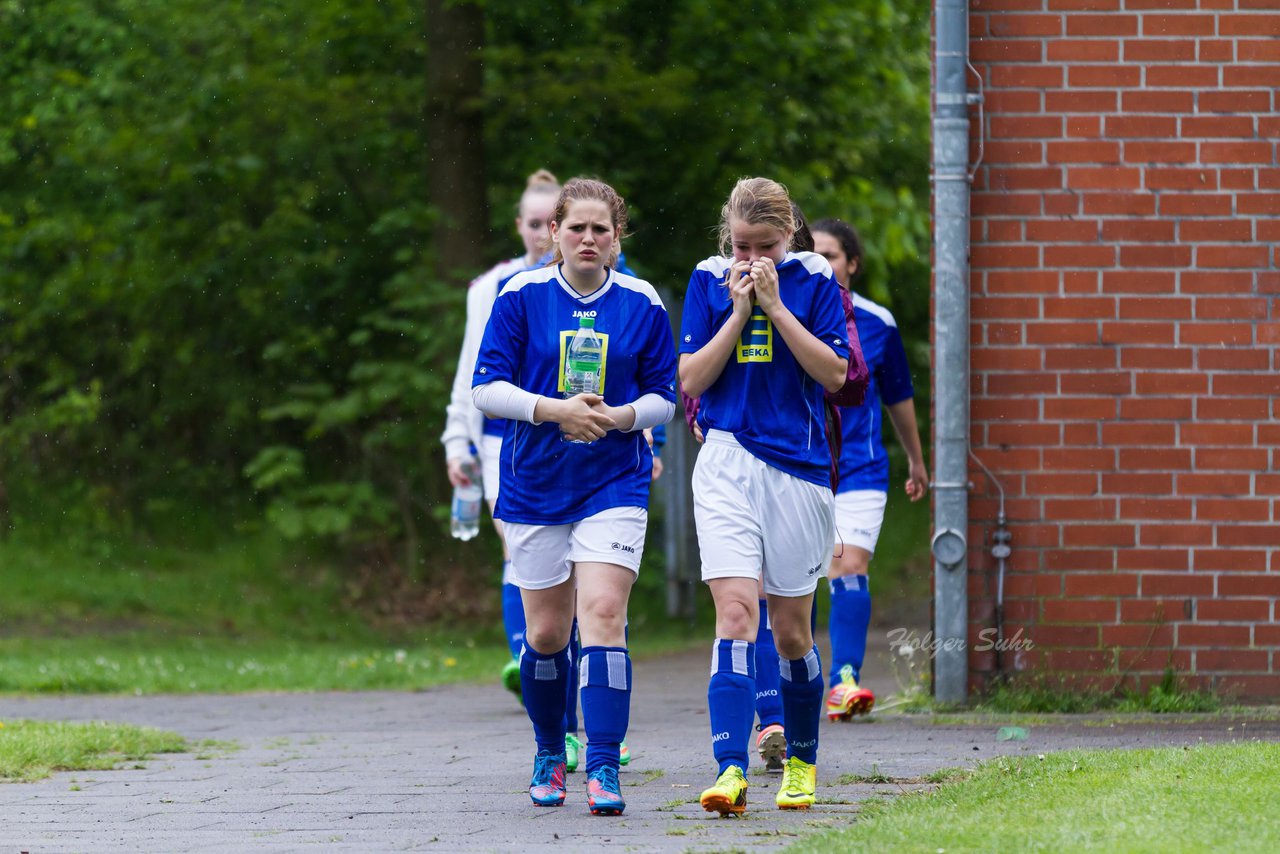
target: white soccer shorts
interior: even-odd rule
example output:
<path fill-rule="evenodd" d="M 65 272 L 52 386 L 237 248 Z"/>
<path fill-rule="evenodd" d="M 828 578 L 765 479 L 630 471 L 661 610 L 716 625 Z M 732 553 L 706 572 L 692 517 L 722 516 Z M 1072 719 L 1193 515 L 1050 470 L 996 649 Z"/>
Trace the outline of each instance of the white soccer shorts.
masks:
<path fill-rule="evenodd" d="M 834 499 L 829 487 L 817 485 L 774 468 L 752 455 L 729 432 L 711 430 L 698 456 L 692 480 L 703 581 L 728 577 L 743 577 L 762 580 L 765 593 L 796 598 L 813 592 L 827 572 L 834 535 Z"/>
<path fill-rule="evenodd" d="M 504 530 L 511 560 L 509 581 L 521 588 L 533 590 L 550 588 L 562 583 L 570 577 L 573 564 L 589 562 L 617 565 L 628 569 L 638 576 L 644 545 L 648 514 L 646 509 L 637 507 L 620 507 L 606 510 L 572 524 L 542 526 L 504 522 Z"/>
<path fill-rule="evenodd" d="M 837 494 L 835 498 L 835 548 L 837 555 L 843 545 L 853 546 L 874 554 L 884 519 L 888 493 L 877 490 L 854 490 Z"/>

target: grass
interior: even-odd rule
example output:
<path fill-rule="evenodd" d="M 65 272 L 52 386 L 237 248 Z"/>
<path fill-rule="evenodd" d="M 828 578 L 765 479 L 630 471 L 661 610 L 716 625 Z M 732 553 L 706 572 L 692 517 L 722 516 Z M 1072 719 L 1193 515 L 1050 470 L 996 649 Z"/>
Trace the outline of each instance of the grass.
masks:
<path fill-rule="evenodd" d="M 0 722 L 0 779 L 16 781 L 34 781 L 48 776 L 54 771 L 113 769 L 123 762 L 142 760 L 153 754 L 182 752 L 187 749 L 187 743 L 182 737 L 174 733 L 128 725 L 100 723 L 76 723 L 12 720 Z"/>
<path fill-rule="evenodd" d="M 1273 812 L 1275 796 L 1274 769 L 1280 761 L 1280 743 L 1251 742 L 1164 749 L 1075 751 L 1029 757 L 1000 757 L 933 791 L 909 794 L 885 801 L 865 804 L 855 825 L 807 838 L 786 850 L 800 852 L 885 850 L 915 852 L 962 851 L 1090 851 L 1158 852 L 1176 850 L 1280 851 L 1280 823 L 1259 819 Z"/>
<path fill-rule="evenodd" d="M 79 496 L 57 501 L 45 496 L 44 510 L 30 503 L 15 530 L 0 539 L 0 693 L 168 693 L 291 690 L 417 690 L 443 684 L 495 678 L 507 655 L 499 612 L 499 568 L 493 556 L 495 544 L 487 539 L 465 557 L 490 566 L 487 571 L 459 565 L 457 573 L 474 573 L 475 584 L 463 587 L 473 611 L 490 617 L 431 624 L 401 615 L 392 619 L 352 592 L 351 579 L 329 558 L 288 543 L 260 522 L 235 520 L 233 510 L 171 506 L 153 515 L 148 533 L 137 522 L 95 512 Z M 631 641 L 636 657 L 684 649 L 709 639 L 709 597 L 701 596 L 697 627 L 662 615 L 661 551 L 656 540 L 646 554 L 645 577 L 632 596 Z M 886 526 L 875 565 L 881 594 L 894 585 L 908 554 L 927 548 L 928 507 L 891 496 L 889 513 L 895 524 Z M 927 572 L 910 585 L 929 587 Z"/>
<path fill-rule="evenodd" d="M 999 684 L 972 708 L 978 712 L 1015 713 L 1090 713 L 1103 711 L 1165 713 L 1193 713 L 1214 712 L 1222 707 L 1221 699 L 1210 692 L 1188 689 L 1174 670 L 1167 670 L 1161 681 L 1143 693 L 1123 686 L 1110 691 L 1093 688 L 1082 688 L 1052 677 L 1032 677 Z"/>
<path fill-rule="evenodd" d="M 32 693 L 163 693 L 390 689 L 411 690 L 496 675 L 505 651 L 500 645 L 429 643 L 398 647 L 356 642 L 305 643 L 192 638 L 181 639 L 133 634 L 126 636 L 0 640 L 0 691 Z"/>
<path fill-rule="evenodd" d="M 235 531 L 211 545 L 95 539 L 0 538 L 0 565 L 5 568 L 0 607 L 0 693 L 159 693 L 340 690 L 417 690 L 441 684 L 495 678 L 508 654 L 497 613 L 498 579 L 481 593 L 494 600 L 494 618 L 479 625 L 388 624 L 349 603 L 341 575 L 321 560 L 311 561 L 269 532 L 251 529 Z M 638 657 L 688 647 L 688 626 L 640 619 L 633 650 Z"/>
<path fill-rule="evenodd" d="M 280 538 L 264 530 L 234 530 L 211 543 L 157 543 L 106 536 L 91 539 L 14 536 L 0 542 L 0 564 L 6 568 L 4 596 L 0 598 L 0 621 L 6 636 L 47 637 L 145 634 L 158 637 L 205 636 L 240 638 L 287 638 L 302 641 L 373 641 L 380 635 L 343 606 L 342 578 L 322 561 L 307 561 Z"/>

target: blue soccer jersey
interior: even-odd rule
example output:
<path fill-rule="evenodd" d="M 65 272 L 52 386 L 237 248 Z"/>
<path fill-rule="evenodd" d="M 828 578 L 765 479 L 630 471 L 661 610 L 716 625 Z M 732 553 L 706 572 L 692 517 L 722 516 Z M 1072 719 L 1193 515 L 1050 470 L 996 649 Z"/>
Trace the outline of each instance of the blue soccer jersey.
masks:
<path fill-rule="evenodd" d="M 914 397 L 914 389 L 903 343 L 893 315 L 880 305 L 854 294 L 855 322 L 870 377 L 865 399 L 859 407 L 841 407 L 842 437 L 839 491 L 870 490 L 887 491 L 889 482 L 889 461 L 882 437 L 882 404 L 889 406 Z"/>
<path fill-rule="evenodd" d="M 625 405 L 651 392 L 675 403 L 675 358 L 669 319 L 660 297 L 648 282 L 610 270 L 605 284 L 588 296 L 581 296 L 563 279 L 558 265 L 527 271 L 512 278 L 499 294 L 483 338 L 473 378 L 473 386 L 501 379 L 529 392 L 548 397 L 563 397 L 564 357 L 582 316 L 595 317 L 595 332 L 603 341 L 602 395 L 609 406 Z M 572 523 L 613 507 L 648 507 L 652 455 L 642 431 L 609 431 L 605 437 L 589 444 L 562 442 L 558 424 L 507 421 L 500 461 L 500 489 L 494 517 L 519 524 L 552 525 Z"/>
<path fill-rule="evenodd" d="M 730 432 L 744 448 L 767 464 L 815 484 L 830 486 L 830 453 L 825 436 L 824 388 L 807 374 L 763 310 L 757 306 L 718 379 L 702 394 L 698 422 L 703 432 L 714 429 Z M 813 252 L 788 253 L 777 267 L 780 298 L 805 328 L 843 358 L 848 359 L 847 333 L 841 300 L 828 261 Z M 691 275 L 685 299 L 679 353 L 694 353 L 704 347 L 732 314 L 732 302 L 724 280 L 731 263 L 727 258 L 714 256 L 700 263 Z"/>
<path fill-rule="evenodd" d="M 497 291 L 500 293 L 507 283 L 519 273 L 548 266 L 554 261 L 554 252 L 547 252 L 532 266 L 522 263 L 510 268 L 511 271 L 498 281 Z M 506 428 L 506 419 L 485 416 L 483 423 L 483 432 L 487 435 L 504 436 Z M 627 264 L 625 254 L 620 253 L 616 265 L 616 271 L 620 274 L 635 277 L 634 273 Z"/>

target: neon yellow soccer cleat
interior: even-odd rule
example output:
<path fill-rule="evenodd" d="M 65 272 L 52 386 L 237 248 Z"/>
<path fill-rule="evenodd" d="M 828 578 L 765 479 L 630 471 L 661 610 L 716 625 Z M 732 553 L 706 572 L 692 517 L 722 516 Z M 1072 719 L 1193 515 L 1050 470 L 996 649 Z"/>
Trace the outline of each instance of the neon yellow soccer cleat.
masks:
<path fill-rule="evenodd" d="M 707 812 L 718 812 L 722 815 L 741 815 L 745 810 L 748 785 L 742 768 L 731 764 L 719 777 L 714 785 L 703 792 L 699 801 Z"/>
<path fill-rule="evenodd" d="M 777 806 L 781 809 L 808 809 L 815 803 L 816 767 L 796 757 L 791 757 L 786 760 L 783 780 L 776 797 Z"/>

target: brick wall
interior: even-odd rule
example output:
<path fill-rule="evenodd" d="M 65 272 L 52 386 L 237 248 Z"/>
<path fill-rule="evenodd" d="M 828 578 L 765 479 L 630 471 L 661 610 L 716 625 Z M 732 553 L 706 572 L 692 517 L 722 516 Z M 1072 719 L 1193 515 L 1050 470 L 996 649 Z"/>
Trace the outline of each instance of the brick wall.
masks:
<path fill-rule="evenodd" d="M 1005 669 L 1066 672 L 1105 685 L 1150 685 L 1170 664 L 1192 684 L 1246 697 L 1280 697 L 1280 306 L 1280 96 L 1280 0 L 971 0 L 970 59 L 985 83 L 982 152 L 972 195 L 972 445 L 1006 490 L 1014 550 L 1006 576 L 1006 639 L 1021 631 L 1034 648 L 1004 655 Z M 994 625 L 995 563 L 988 552 L 997 507 L 993 485 L 975 467 L 971 514 L 971 662 L 976 688 L 994 672 L 995 655 L 981 651 L 981 631 Z M 979 144 L 976 108 L 971 157 L 977 161 Z"/>

